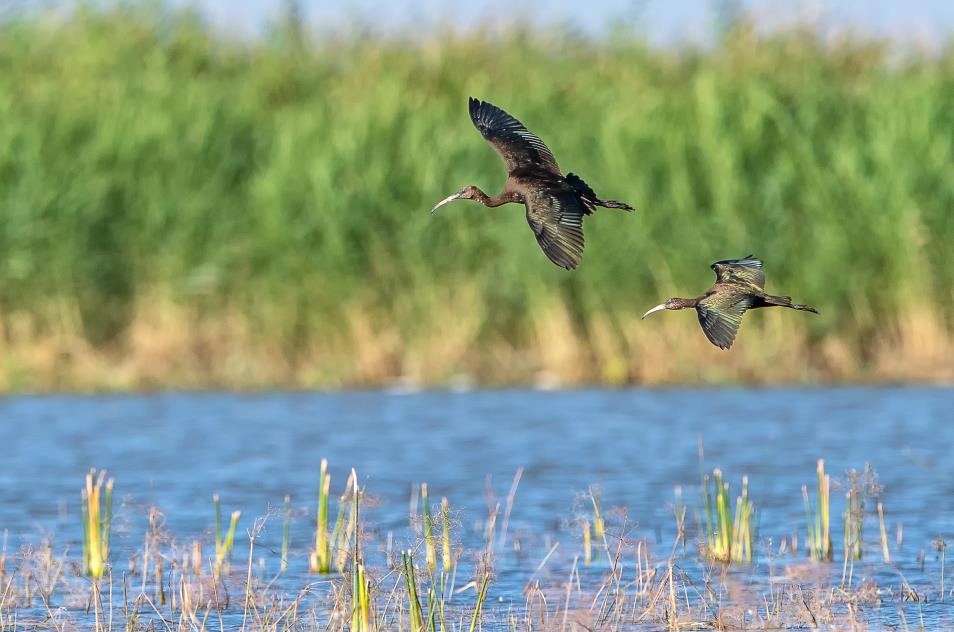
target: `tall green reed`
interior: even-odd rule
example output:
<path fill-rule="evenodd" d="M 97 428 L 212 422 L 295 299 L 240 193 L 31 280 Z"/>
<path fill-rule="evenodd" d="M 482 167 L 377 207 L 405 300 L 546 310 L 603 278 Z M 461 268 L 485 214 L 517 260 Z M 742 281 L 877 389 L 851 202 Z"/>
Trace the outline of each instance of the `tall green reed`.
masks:
<path fill-rule="evenodd" d="M 104 483 L 106 472 L 101 469 L 98 474 L 94 468 L 86 476 L 86 484 L 81 493 L 84 536 L 83 545 L 83 564 L 84 572 L 94 579 L 101 579 L 105 574 L 109 557 L 109 540 L 112 516 L 112 494 L 114 482 L 112 478 Z"/>
<path fill-rule="evenodd" d="M 231 555 L 234 544 L 234 538 L 238 522 L 241 515 L 241 511 L 232 511 L 227 532 L 223 535 L 221 508 L 219 494 L 214 494 L 213 500 L 215 519 L 215 557 L 214 570 L 216 575 L 224 572 L 227 576 L 230 572 L 230 567 Z"/>
<path fill-rule="evenodd" d="M 330 572 L 331 555 L 328 528 L 328 502 L 330 491 L 330 475 L 327 471 L 327 459 L 322 459 L 319 474 L 318 503 L 316 533 L 316 545 L 309 558 L 310 572 L 325 573 Z"/>
<path fill-rule="evenodd" d="M 426 562 L 428 573 L 432 576 L 437 564 L 436 553 L 436 546 L 430 507 L 427 483 L 421 483 L 421 496 L 425 544 Z"/>

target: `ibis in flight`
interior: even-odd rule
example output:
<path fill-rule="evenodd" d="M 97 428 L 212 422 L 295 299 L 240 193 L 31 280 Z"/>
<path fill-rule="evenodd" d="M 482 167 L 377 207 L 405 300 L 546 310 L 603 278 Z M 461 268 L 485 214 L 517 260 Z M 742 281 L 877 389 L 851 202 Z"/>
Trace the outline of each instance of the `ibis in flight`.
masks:
<path fill-rule="evenodd" d="M 633 211 L 632 207 L 622 202 L 600 199 L 581 178 L 571 173 L 564 175 L 549 148 L 515 118 L 492 104 L 471 98 L 469 102 L 470 117 L 477 129 L 503 160 L 508 172 L 508 177 L 502 192 L 495 196 L 489 196 L 476 186 L 467 186 L 439 202 L 431 212 L 452 201 L 463 199 L 474 200 L 487 207 L 497 207 L 507 203 L 525 204 L 527 221 L 544 253 L 554 264 L 567 269 L 574 269 L 580 264 L 584 248 L 583 217 L 593 213 L 597 206 Z"/>
<path fill-rule="evenodd" d="M 731 348 L 745 312 L 750 309 L 777 306 L 818 314 L 816 309 L 807 305 L 793 303 L 790 297 L 769 295 L 764 290 L 765 279 L 762 262 L 751 254 L 741 259 L 719 261 L 710 265 L 716 276 L 716 284 L 701 296 L 696 298 L 672 298 L 646 312 L 642 318 L 663 309 L 674 310 L 695 308 L 701 328 L 711 343 L 723 349 Z"/>

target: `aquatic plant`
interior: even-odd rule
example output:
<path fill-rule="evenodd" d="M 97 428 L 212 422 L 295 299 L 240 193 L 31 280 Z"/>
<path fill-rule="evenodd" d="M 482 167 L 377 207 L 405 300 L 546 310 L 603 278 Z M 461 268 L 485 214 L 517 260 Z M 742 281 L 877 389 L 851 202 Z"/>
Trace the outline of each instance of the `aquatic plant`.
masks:
<path fill-rule="evenodd" d="M 104 577 L 109 556 L 109 542 L 112 514 L 112 495 L 114 480 L 111 478 L 104 483 L 106 472 L 102 469 L 98 474 L 94 468 L 86 476 L 86 484 L 81 493 L 84 536 L 83 545 L 83 571 L 95 580 Z"/>
<path fill-rule="evenodd" d="M 881 543 L 882 557 L 884 562 L 889 563 L 890 561 L 890 554 L 888 544 L 888 539 L 884 516 L 883 505 L 880 501 L 877 504 L 877 509 L 879 520 L 880 541 Z"/>
<path fill-rule="evenodd" d="M 707 474 L 703 480 L 703 499 L 706 518 L 706 542 L 705 553 L 711 559 L 729 563 L 752 562 L 752 525 L 754 518 L 754 507 L 748 497 L 748 477 L 743 475 L 741 495 L 737 497 L 733 515 L 729 484 L 723 481 L 721 469 L 714 469 L 711 481 Z"/>
<path fill-rule="evenodd" d="M 283 525 L 282 530 L 282 544 L 281 551 L 280 572 L 287 572 L 288 560 L 288 554 L 290 543 L 289 528 L 290 524 L 291 510 L 290 506 L 291 502 L 290 495 L 285 495 L 284 500 Z"/>
<path fill-rule="evenodd" d="M 202 544 L 197 540 L 193 540 L 192 545 L 191 555 L 192 571 L 195 576 L 200 576 L 203 571 L 203 565 Z"/>
<path fill-rule="evenodd" d="M 353 501 L 357 493 L 357 483 L 355 471 L 353 468 L 346 483 L 345 491 L 339 499 L 338 508 L 338 515 L 332 537 L 337 552 L 336 557 L 336 567 L 339 573 L 344 573 L 351 541 L 356 529 L 357 509 L 354 502 L 349 503 L 349 498 Z M 347 509 L 348 513 L 347 522 L 343 522 L 344 514 Z"/>
<path fill-rule="evenodd" d="M 542 533 L 547 552 L 524 584 L 525 603 L 488 600 L 493 551 L 474 534 L 464 555 L 473 579 L 460 589 L 445 571 L 417 569 L 412 550 L 402 551 L 401 564 L 390 566 L 392 534 L 388 532 L 387 564 L 377 578 L 367 542 L 376 536 L 365 522 L 365 492 L 352 469 L 343 498 L 341 533 L 348 533 L 345 573 L 296 586 L 266 575 L 271 547 L 259 553 L 255 543 L 271 515 L 256 519 L 249 533 L 245 579 L 226 574 L 227 558 L 221 561 L 223 572 L 211 578 L 200 576 L 201 548 L 192 540 L 187 554 L 164 529 L 163 514 L 153 506 L 148 513 L 148 529 L 141 549 L 129 551 L 129 572 L 114 582 L 64 581 L 64 569 L 76 568 L 76 574 L 91 575 L 90 570 L 71 563 L 69 550 L 57 556 L 49 544 L 22 548 L 9 560 L 5 544 L 0 550 L 4 573 L 0 583 L 0 630 L 33 628 L 38 602 L 51 627 L 136 630 L 163 627 L 170 630 L 227 629 L 240 618 L 247 632 L 330 629 L 363 632 L 396 629 L 425 632 L 495 629 L 569 630 L 575 628 L 620 632 L 631 629 L 798 629 L 827 626 L 848 629 L 878 627 L 879 611 L 903 624 L 906 602 L 918 605 L 938 594 L 934 579 L 922 575 L 913 585 L 902 575 L 899 584 L 875 585 L 879 571 L 860 582 L 851 582 L 853 539 L 848 539 L 842 583 L 827 583 L 825 572 L 807 589 L 770 570 L 775 561 L 793 553 L 783 545 L 775 554 L 767 537 L 768 572 L 739 573 L 712 571 L 706 561 L 734 562 L 751 560 L 753 511 L 745 479 L 731 515 L 732 497 L 719 469 L 704 477 L 711 517 L 700 559 L 679 551 L 685 507 L 678 492 L 673 507 L 677 526 L 672 543 L 661 543 L 668 557 L 651 559 L 652 537 L 630 538 L 623 511 L 620 538 L 612 534 L 607 573 L 582 570 L 580 551 L 565 556 L 565 568 L 547 567 L 561 545 L 561 534 Z M 89 499 L 99 493 L 100 535 L 106 530 L 107 483 L 102 473 L 91 472 L 84 491 Z M 860 473 L 847 497 L 846 512 L 854 522 L 852 496 L 871 493 L 873 476 Z M 888 560 L 884 507 L 878 507 L 885 570 L 910 572 L 910 559 L 895 565 Z M 940 534 L 934 544 L 940 563 L 940 600 L 946 599 L 946 543 Z M 291 501 L 286 497 L 280 560 L 287 560 L 294 545 L 287 537 Z M 514 539 L 518 559 L 532 551 L 519 531 Z M 484 537 L 495 542 L 492 524 L 500 505 L 492 504 Z M 473 588 L 476 600 L 453 603 L 453 596 Z M 95 499 L 84 511 L 84 527 L 97 512 Z M 635 579 L 622 565 L 635 556 Z M 448 502 L 441 498 L 442 523 L 449 519 Z M 406 533 L 423 549 L 424 541 L 411 529 Z M 507 575 L 524 570 L 508 561 Z M 333 536 L 337 550 L 345 546 L 339 534 Z M 231 538 L 218 534 L 221 547 Z M 848 523 L 847 533 L 856 533 L 852 523 Z M 576 527 L 568 537 L 577 542 Z M 585 517 L 592 535 L 591 514 Z M 90 553 L 84 546 L 84 565 Z M 877 602 L 878 608 L 859 607 Z M 349 531 L 344 518 L 354 523 Z"/>
<path fill-rule="evenodd" d="M 371 601 L 369 595 L 370 590 L 369 583 L 366 577 L 360 547 L 360 504 L 361 492 L 356 471 L 352 469 L 350 479 L 352 483 L 351 516 L 354 522 L 353 539 L 351 548 L 352 556 L 351 572 L 352 576 L 352 607 L 351 632 L 372 632 Z"/>
<path fill-rule="evenodd" d="M 490 573 L 485 573 L 479 586 L 476 604 L 470 626 L 469 632 L 474 632 L 480 619 L 482 609 L 486 596 L 490 580 Z"/>
<path fill-rule="evenodd" d="M 814 510 L 811 506 L 807 487 L 803 484 L 802 491 L 806 517 L 807 545 L 808 555 L 813 559 L 821 561 L 831 561 L 833 556 L 830 533 L 830 476 L 824 472 L 824 459 L 819 459 L 817 463 L 817 487 Z"/>
<path fill-rule="evenodd" d="M 452 567 L 451 552 L 450 529 L 450 516 L 449 503 L 447 497 L 442 497 L 441 504 L 442 536 L 442 559 L 443 571 L 445 574 L 450 572 Z"/>
<path fill-rule="evenodd" d="M 230 573 L 230 567 L 231 555 L 234 544 L 234 538 L 237 527 L 238 521 L 241 515 L 241 511 L 233 511 L 231 515 L 228 530 L 223 538 L 222 525 L 222 520 L 219 494 L 213 495 L 213 501 L 215 517 L 215 557 L 214 572 L 218 575 L 224 571 L 226 575 Z"/>
<path fill-rule="evenodd" d="M 592 560 L 592 544 L 591 525 L 588 519 L 584 519 L 583 524 L 583 536 L 584 558 L 584 565 L 589 566 Z"/>
<path fill-rule="evenodd" d="M 939 536 L 932 544 L 935 549 L 939 554 L 940 558 L 940 593 L 942 603 L 945 599 L 945 566 L 947 543 L 943 537 Z"/>
<path fill-rule="evenodd" d="M 937 42 L 937 54 L 900 56 L 880 39 L 857 36 L 833 42 L 800 29 L 735 29 L 705 49 L 648 46 L 639 29 L 621 28 L 608 38 L 579 38 L 574 31 L 514 24 L 498 28 L 434 31 L 431 37 L 376 37 L 358 29 L 332 37 L 308 32 L 245 39 L 196 20 L 177 3 L 155 10 L 114 2 L 90 2 L 66 19 L 43 19 L 40 11 L 5 12 L 0 40 L 0 93 L 6 95 L 0 125 L 6 211 L 0 231 L 4 323 L 20 332 L 6 346 L 2 388 L 132 388 L 146 384 L 328 386 L 386 384 L 402 373 L 420 383 L 443 384 L 455 372 L 493 383 L 525 383 L 544 370 L 563 383 L 708 381 L 712 365 L 697 360 L 703 347 L 683 320 L 650 328 L 633 326 L 649 295 L 698 285 L 701 256 L 673 257 L 674 244 L 698 244 L 709 231 L 725 235 L 718 249 L 739 253 L 748 243 L 781 258 L 802 244 L 814 264 L 779 268 L 777 283 L 829 308 L 817 319 L 747 323 L 747 340 L 720 369 L 719 380 L 773 381 L 944 376 L 953 345 L 954 249 L 951 94 L 950 42 Z M 531 233 L 515 231 L 516 206 L 499 221 L 428 218 L 425 207 L 471 175 L 489 187 L 499 178 L 499 161 L 471 130 L 465 107 L 469 91 L 483 91 L 540 134 L 595 187 L 647 211 L 587 225 L 587 258 L 575 277 L 561 277 L 533 247 Z M 667 265 L 630 266 L 632 252 L 658 252 Z M 501 348 L 527 362 L 500 362 Z M 484 266 L 489 252 L 499 256 L 499 266 Z M 49 362 L 61 351 L 77 361 Z"/>
<path fill-rule="evenodd" d="M 328 527 L 328 502 L 330 491 L 330 475 L 327 471 L 327 459 L 322 459 L 320 465 L 318 491 L 318 502 L 316 532 L 316 545 L 309 558 L 309 568 L 312 573 L 329 573 L 331 560 Z M 339 519 L 341 514 L 339 505 Z"/>
<path fill-rule="evenodd" d="M 843 515 L 844 521 L 844 547 L 846 559 L 861 560 L 863 553 L 863 531 L 865 511 L 865 501 L 867 494 L 865 483 L 856 470 L 848 471 L 849 488 L 846 492 L 845 511 Z M 869 472 L 866 468 L 865 476 L 869 476 Z"/>
<path fill-rule="evenodd" d="M 424 620 L 417 588 L 413 558 L 413 553 L 410 549 L 402 553 L 403 569 L 403 574 L 405 581 L 405 591 L 408 607 L 409 618 L 412 632 L 421 632 L 424 628 Z"/>
<path fill-rule="evenodd" d="M 427 570 L 429 574 L 433 574 L 436 567 L 436 547 L 429 501 L 427 483 L 421 483 L 421 494 L 424 532 L 426 559 Z"/>
<path fill-rule="evenodd" d="M 602 542 L 605 538 L 605 526 L 601 511 L 599 495 L 594 490 L 592 486 L 591 486 L 588 491 L 593 508 L 593 536 Z"/>

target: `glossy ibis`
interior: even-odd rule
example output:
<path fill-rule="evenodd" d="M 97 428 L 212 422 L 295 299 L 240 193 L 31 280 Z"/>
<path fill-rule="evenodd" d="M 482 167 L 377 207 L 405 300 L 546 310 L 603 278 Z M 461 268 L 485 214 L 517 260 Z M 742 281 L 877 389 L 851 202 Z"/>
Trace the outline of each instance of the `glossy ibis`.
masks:
<path fill-rule="evenodd" d="M 710 266 L 716 274 L 716 283 L 705 294 L 696 298 L 672 298 L 646 312 L 642 318 L 664 309 L 674 310 L 695 308 L 702 330 L 711 343 L 723 349 L 730 348 L 735 338 L 746 310 L 765 307 L 778 306 L 817 313 L 816 309 L 807 305 L 791 303 L 791 297 L 769 295 L 764 292 L 765 277 L 762 268 L 763 262 L 751 255 L 741 259 L 717 261 Z"/>
<path fill-rule="evenodd" d="M 508 172 L 508 178 L 501 193 L 491 197 L 475 186 L 467 186 L 439 202 L 431 212 L 452 201 L 462 199 L 474 200 L 488 207 L 497 207 L 507 203 L 525 204 L 527 220 L 540 246 L 548 258 L 557 265 L 569 269 L 575 269 L 581 261 L 584 245 L 582 222 L 584 216 L 592 214 L 597 206 L 633 211 L 632 207 L 622 202 L 600 199 L 581 178 L 571 173 L 563 175 L 552 153 L 543 142 L 516 119 L 499 108 L 489 103 L 470 98 L 469 103 L 470 116 L 475 126 L 503 160 Z"/>

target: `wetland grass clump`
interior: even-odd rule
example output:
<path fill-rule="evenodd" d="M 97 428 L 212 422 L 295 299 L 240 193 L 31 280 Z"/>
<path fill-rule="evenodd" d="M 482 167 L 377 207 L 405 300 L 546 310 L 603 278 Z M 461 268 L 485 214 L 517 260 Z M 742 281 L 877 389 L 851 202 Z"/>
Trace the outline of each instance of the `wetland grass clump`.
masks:
<path fill-rule="evenodd" d="M 353 520 L 354 527 L 352 535 L 351 552 L 352 600 L 351 632 L 372 632 L 371 586 L 369 580 L 366 576 L 363 557 L 361 553 L 360 540 L 360 507 L 361 491 L 358 485 L 358 478 L 356 472 L 353 468 L 350 479 L 353 483 L 351 503 L 351 516 Z"/>
<path fill-rule="evenodd" d="M 830 529 L 830 476 L 824 472 L 824 459 L 819 459 L 817 463 L 817 488 L 814 509 L 810 503 L 807 486 L 803 485 L 802 490 L 803 501 L 806 515 L 807 541 L 807 551 L 811 558 L 820 561 L 831 561 L 833 557 L 831 544 Z"/>
<path fill-rule="evenodd" d="M 605 525 L 601 509 L 601 500 L 599 495 L 591 486 L 588 491 L 593 508 L 593 536 L 602 543 L 605 539 Z"/>
<path fill-rule="evenodd" d="M 852 469 L 848 473 L 848 489 L 845 496 L 846 501 L 844 515 L 844 536 L 845 558 L 855 561 L 861 560 L 863 555 L 863 533 L 866 503 L 867 498 L 873 489 L 877 490 L 876 477 L 873 471 L 867 465 L 862 473 Z"/>
<path fill-rule="evenodd" d="M 424 628 L 424 619 L 417 587 L 413 557 L 413 553 L 410 549 L 402 553 L 403 573 L 405 584 L 405 591 L 408 609 L 408 614 L 411 628 L 411 632 L 421 632 Z"/>
<path fill-rule="evenodd" d="M 442 562 L 443 572 L 446 574 L 450 573 L 452 568 L 450 529 L 450 515 L 449 502 L 446 497 L 442 497 L 441 502 L 442 538 Z"/>
<path fill-rule="evenodd" d="M 474 632 L 477 628 L 481 616 L 483 605 L 485 601 L 490 580 L 490 573 L 486 571 L 479 585 L 476 604 L 470 626 L 469 632 Z"/>
<path fill-rule="evenodd" d="M 940 558 L 940 593 L 942 603 L 945 599 L 945 572 L 946 550 L 949 546 L 943 537 L 939 536 L 932 544 Z"/>
<path fill-rule="evenodd" d="M 883 503 L 877 502 L 877 509 L 879 521 L 880 542 L 881 544 L 882 558 L 885 563 L 890 563 L 890 553 L 888 543 L 888 538 L 884 515 Z"/>
<path fill-rule="evenodd" d="M 216 575 L 220 575 L 223 571 L 227 576 L 230 572 L 231 553 L 234 545 L 234 538 L 239 520 L 241 515 L 241 511 L 233 511 L 231 515 L 228 530 L 223 537 L 222 524 L 221 506 L 219 494 L 213 495 L 213 501 L 215 517 L 215 558 L 214 571 Z"/>
<path fill-rule="evenodd" d="M 706 556 L 710 559 L 727 563 L 748 563 L 752 561 L 752 526 L 754 519 L 754 506 L 748 497 L 748 476 L 743 476 L 741 494 L 736 498 L 735 512 L 733 516 L 729 484 L 723 481 L 721 470 L 717 468 L 713 472 L 712 478 L 705 474 L 703 481 L 703 498 L 706 526 Z"/>
<path fill-rule="evenodd" d="M 328 528 L 328 503 L 330 491 L 330 475 L 327 471 L 328 466 L 327 459 L 322 459 L 320 464 L 318 494 L 317 522 L 316 527 L 315 548 L 311 553 L 309 559 L 309 572 L 326 574 L 330 572 L 331 564 L 331 555 Z M 339 518 L 341 514 L 339 506 Z"/>
<path fill-rule="evenodd" d="M 290 537 L 289 532 L 291 513 L 291 499 L 289 494 L 284 497 L 284 507 L 282 533 L 282 542 L 280 566 L 280 571 L 283 573 L 287 571 L 288 561 L 288 554 L 290 543 Z"/>
<path fill-rule="evenodd" d="M 353 468 L 346 483 L 345 490 L 338 502 L 338 513 L 334 529 L 332 533 L 331 540 L 335 547 L 335 565 L 339 573 L 344 573 L 353 534 L 355 533 L 357 514 L 356 507 L 352 501 L 357 492 L 357 483 L 355 470 Z M 344 518 L 346 512 L 348 512 L 347 523 Z"/>
<path fill-rule="evenodd" d="M 94 579 L 101 579 L 105 574 L 109 556 L 109 540 L 112 516 L 112 495 L 114 482 L 112 478 L 104 482 L 106 471 L 101 469 L 98 474 L 94 468 L 86 476 L 86 484 L 81 493 L 84 537 L 83 544 L 83 568 L 85 573 Z"/>
<path fill-rule="evenodd" d="M 584 558 L 584 565 L 589 566 L 592 560 L 592 541 L 591 524 L 588 519 L 584 519 L 583 524 L 583 536 Z"/>
<path fill-rule="evenodd" d="M 421 495 L 425 545 L 425 555 L 428 574 L 433 575 L 436 567 L 436 548 L 428 491 L 427 483 L 421 483 Z"/>

